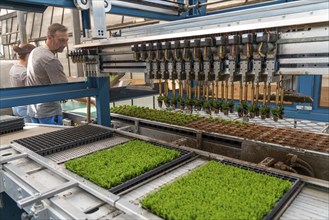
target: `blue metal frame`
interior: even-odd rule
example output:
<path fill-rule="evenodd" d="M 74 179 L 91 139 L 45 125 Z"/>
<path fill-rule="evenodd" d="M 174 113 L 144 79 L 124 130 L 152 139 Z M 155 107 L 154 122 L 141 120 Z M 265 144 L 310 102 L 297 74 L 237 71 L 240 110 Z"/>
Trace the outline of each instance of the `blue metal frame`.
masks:
<path fill-rule="evenodd" d="M 110 112 L 109 105 L 110 101 L 109 96 L 109 81 L 107 77 L 97 78 L 99 77 L 89 77 L 87 81 L 83 82 L 60 84 L 53 85 L 33 86 L 29 87 L 9 88 L 4 88 L 0 89 L 0 108 L 4 108 L 17 106 L 47 102 L 64 100 L 68 99 L 94 96 L 96 97 L 97 117 L 97 123 L 106 126 L 110 126 Z"/>
<path fill-rule="evenodd" d="M 329 122 L 329 107 L 320 107 L 320 101 L 322 81 L 322 76 L 318 75 L 311 75 L 309 76 L 298 76 L 298 83 L 297 92 L 304 95 L 309 96 L 313 98 L 313 103 L 294 103 L 291 105 L 285 105 L 285 113 L 286 117 L 293 118 L 297 118 L 301 119 L 321 121 L 325 122 Z M 306 110 L 296 110 L 297 105 L 308 106 L 312 106 L 312 111 Z"/>
<path fill-rule="evenodd" d="M 154 19 L 170 21 L 179 20 L 183 18 L 182 16 L 176 15 L 168 15 L 154 12 L 148 11 L 139 10 L 130 8 L 126 8 L 112 5 L 111 9 L 109 13 L 112 14 L 113 14 L 138 17 Z"/>

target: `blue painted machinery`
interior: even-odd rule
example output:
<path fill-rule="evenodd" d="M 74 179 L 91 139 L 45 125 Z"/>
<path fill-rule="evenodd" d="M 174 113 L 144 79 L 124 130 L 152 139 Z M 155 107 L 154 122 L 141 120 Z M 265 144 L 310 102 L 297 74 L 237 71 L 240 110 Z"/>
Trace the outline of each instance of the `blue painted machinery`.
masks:
<path fill-rule="evenodd" d="M 157 1 L 81 0 L 62 0 L 58 1 L 36 0 L 4 0 L 0 3 L 2 7 L 24 10 L 44 10 L 48 5 L 69 8 L 79 8 L 82 12 L 84 29 L 90 29 L 92 41 L 77 45 L 68 55 L 73 61 L 83 63 L 85 76 L 89 79 L 84 83 L 51 86 L 51 91 L 46 87 L 7 89 L 1 89 L 1 108 L 37 102 L 79 97 L 96 96 L 98 113 L 97 118 L 99 124 L 110 126 L 108 102 L 109 101 L 107 77 L 109 73 L 126 72 L 145 73 L 146 81 L 152 85 L 154 80 L 159 80 L 161 92 L 168 92 L 168 81 L 178 81 L 186 90 L 186 96 L 202 97 L 212 92 L 212 97 L 221 98 L 228 100 L 229 94 L 232 100 L 247 101 L 251 92 L 251 102 L 285 104 L 285 113 L 287 117 L 324 121 L 328 122 L 328 107 L 320 107 L 320 94 L 323 76 L 329 74 L 328 4 L 326 0 L 306 1 L 271 1 L 206 13 L 206 5 L 221 1 Z M 105 13 L 111 13 L 171 21 L 154 25 L 123 30 L 120 37 L 106 38 Z M 239 95 L 230 92 L 239 87 Z M 213 91 L 222 91 L 220 97 Z M 179 95 L 185 95 L 181 87 Z M 26 93 L 23 98 L 16 98 Z M 45 94 L 40 96 L 35 94 Z"/>

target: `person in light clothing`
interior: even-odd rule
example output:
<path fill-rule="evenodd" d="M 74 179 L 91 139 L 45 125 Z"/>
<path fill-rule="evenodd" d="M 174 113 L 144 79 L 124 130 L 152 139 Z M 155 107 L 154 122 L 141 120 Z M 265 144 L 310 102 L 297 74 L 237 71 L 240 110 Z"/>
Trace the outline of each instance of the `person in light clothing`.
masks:
<path fill-rule="evenodd" d="M 9 72 L 10 80 L 12 88 L 13 87 L 24 87 L 26 83 L 27 71 L 27 64 L 30 52 L 36 47 L 34 45 L 30 44 L 24 44 L 19 46 L 14 44 L 13 48 L 13 52 L 14 50 L 17 54 L 19 59 L 19 61 L 13 65 Z M 13 115 L 23 117 L 26 124 L 27 123 L 32 123 L 31 119 L 27 114 L 27 106 L 18 106 L 12 108 L 13 114 Z"/>
<path fill-rule="evenodd" d="M 38 47 L 33 50 L 29 57 L 27 68 L 27 76 L 26 85 L 29 86 L 45 85 L 67 83 L 68 81 L 66 75 L 65 75 L 63 66 L 59 60 L 56 56 L 57 53 L 61 53 L 67 45 L 69 39 L 68 37 L 67 28 L 63 25 L 55 23 L 48 27 L 46 45 Z M 33 123 L 50 124 L 62 125 L 62 109 L 59 101 L 55 101 L 53 102 L 41 103 L 29 105 L 27 109 L 27 113 L 31 118 Z"/>

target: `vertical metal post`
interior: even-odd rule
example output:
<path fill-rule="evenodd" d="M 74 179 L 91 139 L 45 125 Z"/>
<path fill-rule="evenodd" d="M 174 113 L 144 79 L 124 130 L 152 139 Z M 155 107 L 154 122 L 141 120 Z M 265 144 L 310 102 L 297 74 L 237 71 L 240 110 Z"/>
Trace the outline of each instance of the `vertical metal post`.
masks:
<path fill-rule="evenodd" d="M 28 42 L 26 28 L 25 15 L 24 17 L 25 12 L 21 11 L 17 11 L 17 19 L 19 27 L 19 39 L 22 44 L 27 44 Z"/>
<path fill-rule="evenodd" d="M 91 28 L 89 13 L 89 10 L 83 10 L 81 11 L 82 23 L 83 33 L 83 37 L 88 37 L 88 30 L 92 29 Z"/>
<path fill-rule="evenodd" d="M 97 124 L 110 127 L 110 110 L 109 105 L 110 102 L 109 81 L 108 77 L 88 77 L 88 80 L 92 87 L 98 89 L 98 92 L 96 96 L 97 119 Z"/>
<path fill-rule="evenodd" d="M 232 80 L 231 85 L 231 98 L 230 96 L 231 100 L 234 100 L 234 83 Z"/>
<path fill-rule="evenodd" d="M 256 85 L 256 102 L 258 105 L 259 99 L 259 82 L 257 82 Z"/>
<path fill-rule="evenodd" d="M 268 98 L 268 102 L 270 105 L 271 97 L 271 84 L 269 81 L 268 86 L 268 95 L 267 100 Z"/>
<path fill-rule="evenodd" d="M 239 102 L 242 103 L 243 97 L 243 85 L 241 80 L 239 83 L 240 87 L 239 96 Z"/>
<path fill-rule="evenodd" d="M 224 92 L 225 94 L 224 89 L 224 81 L 222 81 L 221 86 L 221 99 L 224 100 Z"/>
<path fill-rule="evenodd" d="M 155 96 L 152 96 L 153 104 L 153 109 L 155 109 Z"/>
<path fill-rule="evenodd" d="M 81 37 L 80 22 L 79 11 L 76 9 L 72 9 L 71 12 L 72 17 L 72 21 L 73 31 L 72 30 L 73 37 L 73 41 L 74 45 L 80 44 L 81 42 Z M 78 63 L 76 64 L 77 70 L 77 75 L 78 77 L 82 77 L 84 76 L 83 71 L 82 63 Z"/>
<path fill-rule="evenodd" d="M 254 96 L 255 90 L 254 85 L 254 81 L 252 81 L 251 94 L 251 102 L 253 106 L 254 104 Z"/>
<path fill-rule="evenodd" d="M 267 89 L 267 84 L 268 83 L 264 82 L 263 95 L 263 105 L 267 104 L 266 103 Z"/>
<path fill-rule="evenodd" d="M 245 82 L 244 93 L 244 99 L 247 104 L 248 98 L 248 84 L 249 83 Z"/>
<path fill-rule="evenodd" d="M 225 96 L 225 100 L 227 103 L 228 99 L 229 88 L 228 85 L 228 80 L 226 80 L 225 85 L 226 92 Z"/>
<path fill-rule="evenodd" d="M 279 90 L 280 84 L 281 83 L 277 82 L 276 87 L 276 95 L 275 104 L 278 105 L 279 103 Z"/>

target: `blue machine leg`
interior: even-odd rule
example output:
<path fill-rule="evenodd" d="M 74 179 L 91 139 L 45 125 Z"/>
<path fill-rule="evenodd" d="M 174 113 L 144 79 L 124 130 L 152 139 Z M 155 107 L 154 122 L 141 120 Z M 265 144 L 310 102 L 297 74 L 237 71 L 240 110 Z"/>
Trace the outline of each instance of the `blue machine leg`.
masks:
<path fill-rule="evenodd" d="M 110 106 L 109 85 L 109 81 L 108 77 L 88 77 L 88 82 L 89 80 L 92 86 L 98 88 L 98 92 L 96 96 L 97 119 L 97 124 L 105 126 L 110 127 L 111 122 L 110 121 Z"/>

